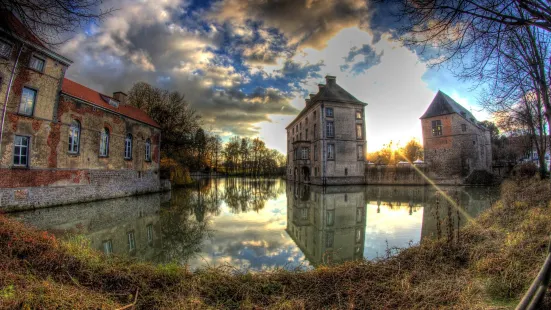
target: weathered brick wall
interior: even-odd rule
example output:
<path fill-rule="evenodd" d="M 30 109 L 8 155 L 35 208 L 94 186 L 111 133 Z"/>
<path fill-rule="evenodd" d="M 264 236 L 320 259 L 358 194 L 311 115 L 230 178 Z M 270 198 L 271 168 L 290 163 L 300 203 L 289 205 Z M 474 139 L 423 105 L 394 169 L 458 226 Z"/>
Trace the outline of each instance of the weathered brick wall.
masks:
<path fill-rule="evenodd" d="M 439 182 L 448 181 L 452 183 L 460 182 L 474 170 L 486 170 L 491 171 L 491 146 L 490 142 L 489 131 L 480 129 L 472 123 L 458 114 L 450 114 L 448 115 L 438 116 L 422 120 L 422 127 L 424 150 L 424 159 L 429 168 L 428 173 L 429 177 Z M 442 120 L 442 136 L 432 137 L 432 120 Z M 466 125 L 466 131 L 463 132 L 462 125 Z"/>
<path fill-rule="evenodd" d="M 28 178 L 15 177 L 18 187 L 8 182 L 7 186 L 0 188 L 0 210 L 8 212 L 40 208 L 58 205 L 77 203 L 128 196 L 170 189 L 170 186 L 161 182 L 157 171 L 146 171 L 142 172 L 131 170 L 56 170 L 52 171 L 46 170 L 29 170 L 25 172 Z M 2 175 L 14 170 L 1 170 Z M 41 176 L 35 179 L 31 176 Z M 23 184 L 22 180 L 28 180 Z"/>

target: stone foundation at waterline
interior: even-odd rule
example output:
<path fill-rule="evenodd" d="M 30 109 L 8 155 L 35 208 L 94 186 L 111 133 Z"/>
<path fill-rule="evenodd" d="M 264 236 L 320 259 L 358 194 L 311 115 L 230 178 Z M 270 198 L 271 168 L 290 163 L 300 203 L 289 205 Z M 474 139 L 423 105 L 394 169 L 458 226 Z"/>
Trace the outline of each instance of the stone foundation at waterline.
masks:
<path fill-rule="evenodd" d="M 18 171 L 17 183 L 10 181 L 10 169 L 0 169 L 2 175 L 0 183 L 7 183 L 0 186 L 0 211 L 9 212 L 41 208 L 59 205 L 85 202 L 122 197 L 170 190 L 170 182 L 166 180 L 160 180 L 158 171 L 112 170 L 24 170 Z"/>

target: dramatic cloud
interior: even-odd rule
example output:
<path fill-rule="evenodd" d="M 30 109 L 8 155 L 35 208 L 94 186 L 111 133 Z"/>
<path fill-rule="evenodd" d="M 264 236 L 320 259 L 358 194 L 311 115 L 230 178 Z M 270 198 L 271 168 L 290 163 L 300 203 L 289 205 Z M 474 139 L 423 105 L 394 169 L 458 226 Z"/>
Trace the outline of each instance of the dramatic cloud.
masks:
<path fill-rule="evenodd" d="M 385 3 L 372 4 L 363 0 L 284 0 L 276 1 L 254 0 L 222 0 L 214 2 L 183 0 L 168 0 L 116 1 L 104 1 L 104 7 L 119 8 L 98 25 L 90 25 L 85 32 L 77 34 L 63 45 L 60 52 L 74 61 L 66 76 L 104 93 L 129 90 L 139 80 L 167 89 L 180 91 L 203 117 L 205 129 L 227 137 L 233 135 L 260 136 L 267 141 L 268 146 L 286 151 L 284 128 L 304 106 L 304 98 L 311 92 L 316 92 L 318 83 L 322 82 L 325 74 L 337 75 L 338 83 L 361 100 L 369 103 L 367 110 L 367 137 L 371 150 L 390 140 L 407 135 L 421 135 L 417 117 L 429 102 L 435 91 L 440 88 L 451 94 L 462 94 L 462 102 L 468 103 L 470 96 L 463 87 L 446 74 L 428 70 L 424 60 L 395 40 L 396 21 L 388 14 L 391 8 Z"/>
<path fill-rule="evenodd" d="M 364 44 L 361 48 L 353 47 L 345 58 L 345 64 L 340 66 L 341 71 L 348 71 L 356 75 L 364 72 L 373 66 L 379 64 L 381 61 L 381 56 L 383 56 L 383 52 L 377 54 L 374 50 L 370 45 Z M 358 57 L 356 56 L 364 56 L 362 57 Z M 359 60 L 356 58 L 360 58 Z"/>

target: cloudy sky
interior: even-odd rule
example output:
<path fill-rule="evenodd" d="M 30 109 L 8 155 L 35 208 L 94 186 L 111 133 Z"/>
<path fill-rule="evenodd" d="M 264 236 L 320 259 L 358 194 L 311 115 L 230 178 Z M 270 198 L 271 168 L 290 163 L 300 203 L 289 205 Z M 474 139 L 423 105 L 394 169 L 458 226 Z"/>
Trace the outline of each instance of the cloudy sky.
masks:
<path fill-rule="evenodd" d="M 205 129 L 227 138 L 233 135 L 262 137 L 270 147 L 286 152 L 285 127 L 304 106 L 304 100 L 328 74 L 337 76 L 337 83 L 368 105 L 366 109 L 368 151 L 377 150 L 390 140 L 404 144 L 413 137 L 421 137 L 419 118 L 439 88 L 472 111 L 480 120 L 486 117 L 476 105 L 476 95 L 467 84 L 457 81 L 446 68 L 429 69 L 425 59 L 402 45 L 395 38 L 396 21 L 387 7 L 362 0 L 228 0 L 208 1 L 186 0 L 104 1 L 103 7 L 119 9 L 97 25 L 91 25 L 75 35 L 62 46 L 60 52 L 75 61 L 67 73 L 67 77 L 107 94 L 117 90 L 128 91 L 135 82 L 144 81 L 167 89 L 182 91 L 193 107 L 201 113 Z"/>

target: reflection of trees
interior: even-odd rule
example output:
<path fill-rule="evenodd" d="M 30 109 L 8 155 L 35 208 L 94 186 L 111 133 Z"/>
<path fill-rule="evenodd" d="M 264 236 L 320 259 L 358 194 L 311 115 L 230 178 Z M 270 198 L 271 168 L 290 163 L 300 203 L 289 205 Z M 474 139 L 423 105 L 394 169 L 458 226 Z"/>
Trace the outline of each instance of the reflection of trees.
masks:
<path fill-rule="evenodd" d="M 256 211 L 263 209 L 267 200 L 274 199 L 285 190 L 280 180 L 274 179 L 252 179 L 231 178 L 227 179 L 217 179 L 199 180 L 193 187 L 176 189 L 172 193 L 170 203 L 163 207 L 160 215 L 162 238 L 162 261 L 186 260 L 200 251 L 202 242 L 209 234 L 209 216 L 219 216 L 221 204 L 224 200 L 233 213 Z"/>
<path fill-rule="evenodd" d="M 250 179 L 230 178 L 226 180 L 225 185 L 224 200 L 233 213 L 255 211 L 257 212 L 263 209 L 267 200 L 274 199 L 285 190 L 283 186 L 281 186 L 281 181 L 276 179 Z"/>

